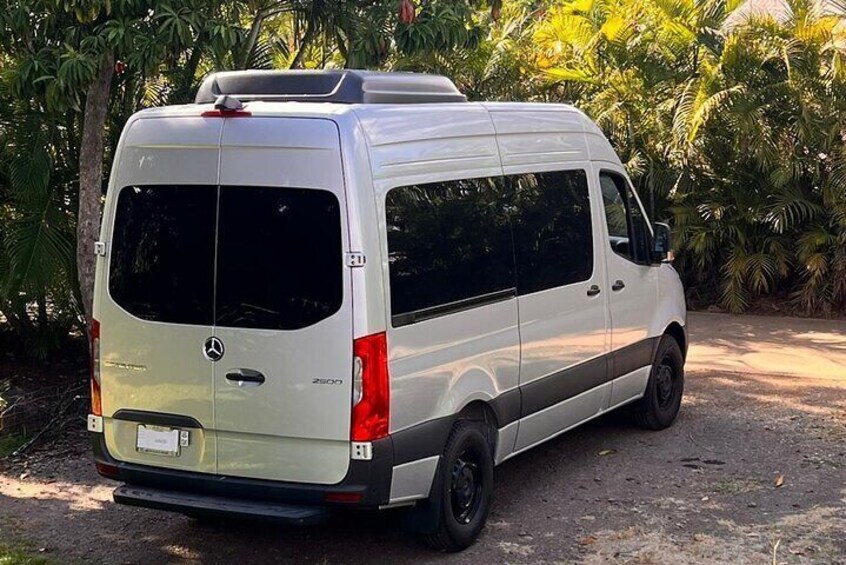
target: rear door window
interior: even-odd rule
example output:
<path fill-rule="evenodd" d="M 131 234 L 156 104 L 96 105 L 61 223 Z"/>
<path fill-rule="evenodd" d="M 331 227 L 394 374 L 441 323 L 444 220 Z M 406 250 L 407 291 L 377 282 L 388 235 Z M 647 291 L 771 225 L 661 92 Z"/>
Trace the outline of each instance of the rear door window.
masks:
<path fill-rule="evenodd" d="M 343 294 L 343 261 L 340 206 L 337 197 L 329 191 L 309 189 L 223 186 L 221 190 L 219 210 L 216 310 L 216 325 L 230 327 L 287 330 L 304 328 L 330 316 L 341 308 Z"/>
<path fill-rule="evenodd" d="M 109 289 L 112 299 L 130 313 L 144 320 L 170 323 L 295 331 L 314 324 L 338 311 L 343 301 L 343 260 L 340 205 L 336 195 L 324 190 L 270 187 L 160 186 L 132 186 L 121 189 L 116 206 L 110 266 Z"/>
<path fill-rule="evenodd" d="M 189 185 L 169 186 L 127 186 L 120 191 L 116 207 L 110 266 L 109 289 L 112 298 L 128 312 L 144 320 L 197 325 L 213 325 L 214 226 L 217 195 L 217 187 Z"/>

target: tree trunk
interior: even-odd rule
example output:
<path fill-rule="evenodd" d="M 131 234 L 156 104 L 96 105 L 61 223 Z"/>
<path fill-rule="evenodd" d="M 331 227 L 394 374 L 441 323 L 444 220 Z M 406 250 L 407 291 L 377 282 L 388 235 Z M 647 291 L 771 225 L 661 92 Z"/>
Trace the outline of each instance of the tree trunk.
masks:
<path fill-rule="evenodd" d="M 266 8 L 258 11 L 253 20 L 244 45 L 244 50 L 236 64 L 241 69 L 247 69 L 249 65 L 251 57 L 256 47 L 263 24 L 268 18 L 293 9 L 287 2 L 282 2 L 275 7 Z M 295 35 L 296 33 L 296 19 L 295 21 Z"/>
<path fill-rule="evenodd" d="M 202 57 L 204 41 L 202 34 L 198 34 L 198 36 L 194 43 L 191 54 L 182 74 L 180 87 L 184 93 L 188 93 L 192 91 L 196 73 L 198 67 Z M 193 101 L 190 97 L 186 97 L 184 102 L 189 103 Z M 169 105 L 175 103 L 168 100 Z M 181 99 L 179 102 L 183 102 Z"/>
<path fill-rule="evenodd" d="M 77 232 L 77 270 L 83 309 L 86 320 L 86 325 L 90 328 L 92 318 L 94 281 L 96 258 L 94 254 L 94 244 L 98 237 L 100 227 L 102 188 L 103 156 L 105 136 L 105 126 L 110 95 L 111 83 L 114 71 L 114 56 L 110 52 L 103 60 L 95 78 L 89 87 L 86 95 L 79 158 L 79 198 Z"/>
<path fill-rule="evenodd" d="M 250 58 L 255 48 L 263 22 L 266 17 L 265 11 L 259 11 L 256 15 L 253 21 L 244 46 L 244 51 L 239 66 L 240 69 L 248 69 Z"/>
<path fill-rule="evenodd" d="M 315 26 L 313 20 L 309 19 L 307 23 L 305 31 L 297 52 L 289 67 L 291 69 L 298 69 L 302 68 L 305 51 L 315 35 Z"/>
<path fill-rule="evenodd" d="M 23 325 L 18 315 L 13 311 L 14 305 L 7 303 L 1 304 L 0 314 L 4 315 L 9 326 L 12 330 L 13 335 L 21 335 L 24 330 Z"/>
<path fill-rule="evenodd" d="M 37 304 L 38 321 L 39 325 L 39 329 L 43 330 L 46 329 L 49 323 L 48 317 L 47 306 L 47 301 L 46 296 L 43 294 L 38 297 Z"/>
<path fill-rule="evenodd" d="M 343 68 L 349 68 L 349 62 L 348 51 L 346 45 L 342 36 L 340 32 L 336 31 L 336 41 L 338 49 L 340 53 L 344 60 Z"/>

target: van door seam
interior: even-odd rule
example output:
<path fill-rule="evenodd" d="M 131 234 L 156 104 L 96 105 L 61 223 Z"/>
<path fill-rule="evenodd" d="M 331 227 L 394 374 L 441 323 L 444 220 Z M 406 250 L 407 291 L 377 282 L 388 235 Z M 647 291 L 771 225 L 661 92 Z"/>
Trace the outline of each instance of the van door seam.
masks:
<path fill-rule="evenodd" d="M 211 332 L 214 336 L 216 332 L 216 321 L 218 255 L 219 240 L 218 236 L 220 205 L 221 188 L 220 184 L 221 180 L 222 157 L 223 141 L 227 120 L 223 118 L 218 141 L 218 154 L 216 188 L 216 201 L 214 221 L 214 248 L 213 271 L 213 287 L 212 320 Z M 212 362 L 211 367 L 212 395 L 212 432 L 214 439 L 214 453 L 215 465 L 214 472 L 218 474 L 219 470 L 218 428 L 216 420 L 216 395 L 217 391 L 216 382 L 216 366 Z"/>
<path fill-rule="evenodd" d="M 349 289 L 349 294 L 344 300 L 348 301 L 350 314 L 350 335 L 355 339 L 356 323 L 356 297 L 357 293 L 355 275 L 352 268 L 348 268 L 346 257 L 353 252 L 352 241 L 353 219 L 350 207 L 353 196 L 349 186 L 343 140 L 340 126 L 336 120 L 330 120 L 334 127 L 338 142 L 338 153 L 342 185 L 339 190 L 339 200 L 343 199 L 344 216 L 346 220 L 346 240 L 343 244 L 345 267 L 342 271 Z M 354 205 L 357 212 L 360 209 L 356 193 Z M 346 473 L 349 473 L 351 460 L 348 460 Z M 350 393 L 352 396 L 354 385 L 351 381 Z M 366 262 L 366 254 L 362 248 L 361 252 Z M 363 310 L 367 311 L 366 303 Z M 349 374 L 352 376 L 352 366 Z M 341 308 L 344 308 L 343 299 Z M 366 291 L 361 293 L 366 295 Z M 359 241 L 361 237 L 359 232 Z"/>
<path fill-rule="evenodd" d="M 518 291 L 515 301 L 518 344 L 517 377 L 517 384 L 516 388 L 519 398 L 519 414 L 522 414 L 523 408 L 522 373 L 522 358 L 523 342 L 521 328 L 520 303 L 520 297 Z M 499 142 L 499 136 L 495 122 L 489 109 L 483 103 L 481 105 L 489 119 L 494 133 L 494 139 L 497 150 L 497 157 L 499 162 L 502 182 L 506 183 L 506 177 L 502 160 L 502 153 Z M 516 253 L 516 242 L 514 237 L 513 224 L 509 215 L 509 230 L 511 235 L 512 249 L 512 259 L 515 287 L 517 288 L 518 267 Z M 508 452 L 513 452 L 516 447 L 520 424 L 519 419 L 517 421 L 517 429 L 514 435 L 514 442 Z"/>

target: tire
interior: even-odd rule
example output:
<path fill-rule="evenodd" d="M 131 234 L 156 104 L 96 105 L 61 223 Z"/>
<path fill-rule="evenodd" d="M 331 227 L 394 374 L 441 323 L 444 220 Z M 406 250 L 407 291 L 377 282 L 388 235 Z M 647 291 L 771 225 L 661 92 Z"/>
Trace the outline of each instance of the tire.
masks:
<path fill-rule="evenodd" d="M 417 523 L 423 522 L 430 525 L 420 536 L 421 541 L 431 548 L 445 552 L 456 552 L 465 549 L 473 544 L 487 521 L 493 494 L 493 459 L 484 424 L 474 421 L 459 421 L 454 425 L 443 452 L 429 498 L 415 509 Z"/>
<path fill-rule="evenodd" d="M 642 428 L 652 430 L 662 430 L 672 425 L 679 413 L 684 387 L 684 358 L 678 343 L 672 336 L 664 335 L 658 345 L 644 396 L 633 406 L 633 415 L 635 423 Z"/>

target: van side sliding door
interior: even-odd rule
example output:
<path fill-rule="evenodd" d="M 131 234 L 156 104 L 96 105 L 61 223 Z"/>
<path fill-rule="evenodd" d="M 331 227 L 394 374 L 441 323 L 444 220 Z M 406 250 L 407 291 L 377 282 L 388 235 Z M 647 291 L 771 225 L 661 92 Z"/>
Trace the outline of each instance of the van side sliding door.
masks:
<path fill-rule="evenodd" d="M 606 307 L 602 289 L 605 274 L 600 247 L 594 236 L 595 208 L 591 201 L 589 186 L 590 165 L 586 163 L 568 163 L 557 170 L 505 175 L 512 194 L 512 223 L 514 236 L 521 343 L 521 369 L 522 417 L 515 448 L 520 451 L 594 415 L 602 409 L 607 400 L 605 383 L 607 378 Z"/>
<path fill-rule="evenodd" d="M 592 164 L 584 138 L 584 127 L 580 113 L 563 108 L 530 108 L 517 104 L 491 104 L 488 108 L 497 133 L 497 141 L 505 179 L 513 195 L 512 223 L 514 236 L 521 346 L 520 380 L 521 398 L 521 417 L 514 451 L 523 450 L 597 414 L 606 404 L 610 390 L 607 381 L 608 327 L 604 263 L 598 228 L 601 218 L 596 190 L 591 191 Z"/>

